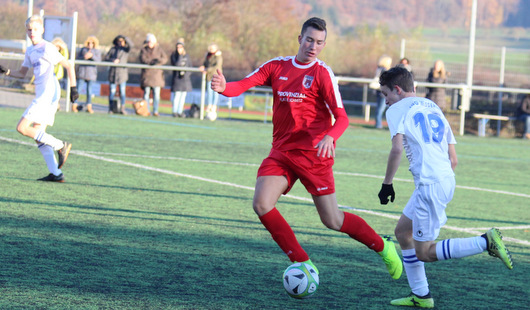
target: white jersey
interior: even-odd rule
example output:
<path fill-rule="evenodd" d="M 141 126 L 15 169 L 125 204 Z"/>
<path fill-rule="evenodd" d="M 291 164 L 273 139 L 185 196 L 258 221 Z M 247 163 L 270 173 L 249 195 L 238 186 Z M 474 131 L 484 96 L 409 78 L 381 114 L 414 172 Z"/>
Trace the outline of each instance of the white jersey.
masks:
<path fill-rule="evenodd" d="M 35 86 L 35 98 L 22 116 L 35 123 L 46 125 L 53 126 L 54 122 L 54 118 L 59 100 L 60 96 L 60 88 L 59 83 L 54 73 L 54 66 L 65 58 L 62 56 L 54 45 L 47 41 L 43 41 L 36 45 L 29 46 L 25 54 L 25 58 L 22 66 L 32 68 L 35 78 L 34 82 Z"/>
<path fill-rule="evenodd" d="M 36 45 L 32 45 L 27 48 L 22 66 L 30 68 L 33 68 L 33 73 L 35 77 L 34 84 L 35 84 L 37 97 L 39 97 L 40 92 L 43 92 L 46 87 L 55 87 L 55 82 L 56 78 L 54 75 L 54 66 L 65 59 L 59 52 L 57 48 L 50 42 L 43 40 L 42 42 Z"/>
<path fill-rule="evenodd" d="M 405 152 L 410 164 L 409 169 L 413 176 L 416 185 L 437 183 L 442 179 L 449 176 L 454 176 L 448 152 L 448 144 L 456 144 L 455 138 L 448 122 L 441 110 L 434 102 L 426 98 L 414 97 L 409 97 L 403 99 L 389 107 L 386 113 L 386 117 L 392 138 L 397 134 L 403 134 L 403 141 Z"/>

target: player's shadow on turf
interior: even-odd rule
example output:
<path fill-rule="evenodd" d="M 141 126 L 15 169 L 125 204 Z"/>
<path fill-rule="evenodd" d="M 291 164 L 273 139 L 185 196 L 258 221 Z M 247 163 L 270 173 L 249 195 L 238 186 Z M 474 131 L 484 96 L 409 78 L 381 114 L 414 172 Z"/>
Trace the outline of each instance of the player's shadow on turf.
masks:
<path fill-rule="evenodd" d="M 252 201 L 252 195 L 241 196 L 213 194 L 211 193 L 183 191 L 168 190 L 152 188 L 146 188 L 125 186 L 113 185 L 90 184 L 82 183 L 73 183 L 69 182 L 68 184 L 75 184 L 83 186 L 89 186 L 109 188 L 128 190 L 148 192 L 153 192 L 173 194 L 184 195 L 189 195 L 205 197 L 234 199 L 237 200 Z M 281 203 L 284 204 L 306 206 L 315 206 L 311 203 L 291 201 L 283 201 L 282 199 Z"/>
<path fill-rule="evenodd" d="M 148 192 L 165 193 L 183 195 L 192 195 L 205 197 L 220 198 L 225 198 L 230 199 L 252 201 L 252 195 L 245 196 L 223 195 L 215 194 L 200 192 L 190 192 L 169 190 L 150 188 L 135 187 L 114 185 L 108 185 L 96 184 L 73 182 L 66 182 L 70 185 L 79 185 L 85 187 L 90 186 L 95 187 L 110 188 L 143 192 Z M 313 204 L 304 202 L 288 201 L 283 201 L 280 203 L 284 204 L 306 206 L 313 206 Z M 34 179 L 22 178 L 18 178 L 8 177 L 6 178 L 27 181 L 35 181 Z"/>

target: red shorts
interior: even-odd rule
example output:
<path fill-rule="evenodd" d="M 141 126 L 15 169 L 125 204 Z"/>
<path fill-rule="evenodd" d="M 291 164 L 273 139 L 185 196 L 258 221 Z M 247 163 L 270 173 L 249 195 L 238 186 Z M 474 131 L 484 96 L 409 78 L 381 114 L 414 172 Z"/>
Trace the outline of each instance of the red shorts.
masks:
<path fill-rule="evenodd" d="M 284 151 L 280 151 L 272 149 L 268 157 L 264 159 L 258 171 L 257 176 L 286 176 L 288 183 L 288 187 L 283 194 L 287 194 L 291 189 L 298 178 L 310 194 L 317 196 L 321 196 L 335 193 L 334 179 L 332 167 L 334 163 L 334 158 L 326 158 L 317 157 L 317 151 L 298 150 Z"/>

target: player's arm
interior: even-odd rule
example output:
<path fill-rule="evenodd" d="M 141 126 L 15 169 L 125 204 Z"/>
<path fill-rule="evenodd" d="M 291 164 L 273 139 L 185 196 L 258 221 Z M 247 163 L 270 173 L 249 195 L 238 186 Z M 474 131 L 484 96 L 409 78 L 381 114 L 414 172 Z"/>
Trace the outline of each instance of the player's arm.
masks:
<path fill-rule="evenodd" d="M 338 89 L 338 85 L 332 72 L 328 70 L 327 74 L 323 74 L 321 81 L 320 94 L 332 113 L 335 119 L 335 121 L 331 129 L 325 134 L 327 135 L 314 147 L 318 149 L 317 156 L 328 157 L 335 157 L 335 143 L 348 127 L 349 123 L 349 119 L 344 109 L 343 103 Z"/>
<path fill-rule="evenodd" d="M 231 82 L 226 83 L 226 79 L 219 68 L 216 73 L 212 76 L 211 89 L 227 97 L 235 97 L 240 95 L 244 92 L 252 87 L 259 85 L 264 85 L 263 80 L 263 75 L 254 74 L 247 77 L 239 81 Z"/>
<path fill-rule="evenodd" d="M 7 76 L 13 77 L 16 78 L 24 78 L 29 68 L 24 66 L 20 66 L 22 67 L 17 71 L 12 71 L 6 67 L 0 65 L 0 74 L 4 74 Z"/>
<path fill-rule="evenodd" d="M 393 179 L 398 169 L 401 160 L 403 148 L 403 135 L 398 133 L 392 138 L 392 147 L 388 158 L 386 174 L 384 179 L 383 184 L 392 184 Z"/>
<path fill-rule="evenodd" d="M 69 80 L 70 85 L 71 87 L 75 87 L 76 85 L 76 78 L 74 65 L 69 61 L 66 59 L 64 59 L 59 62 L 59 63 L 66 69 Z"/>
<path fill-rule="evenodd" d="M 226 79 L 220 70 L 217 70 L 217 72 L 213 74 L 211 82 L 211 89 L 219 93 L 223 93 L 225 91 L 226 87 Z"/>
<path fill-rule="evenodd" d="M 454 171 L 458 163 L 457 155 L 456 153 L 455 144 L 449 144 L 448 147 L 449 158 L 451 163 L 451 167 L 453 171 Z"/>
<path fill-rule="evenodd" d="M 392 138 L 392 147 L 388 158 L 386 174 L 380 191 L 378 195 L 381 204 L 387 204 L 390 196 L 390 201 L 393 202 L 395 198 L 395 194 L 392 183 L 395 175 L 398 169 L 401 160 L 403 148 L 403 135 L 398 133 Z"/>
<path fill-rule="evenodd" d="M 66 69 L 70 85 L 70 100 L 72 103 L 76 101 L 79 97 L 78 91 L 77 90 L 76 81 L 75 68 L 73 64 L 66 59 L 62 59 L 59 63 Z"/>
<path fill-rule="evenodd" d="M 317 156 L 328 157 L 335 157 L 335 142 L 344 132 L 347 128 L 349 124 L 349 120 L 346 113 L 344 109 L 340 108 L 333 109 L 333 114 L 335 118 L 335 122 L 333 126 L 329 132 L 325 135 L 323 139 L 316 144 L 314 148 L 318 148 Z"/>

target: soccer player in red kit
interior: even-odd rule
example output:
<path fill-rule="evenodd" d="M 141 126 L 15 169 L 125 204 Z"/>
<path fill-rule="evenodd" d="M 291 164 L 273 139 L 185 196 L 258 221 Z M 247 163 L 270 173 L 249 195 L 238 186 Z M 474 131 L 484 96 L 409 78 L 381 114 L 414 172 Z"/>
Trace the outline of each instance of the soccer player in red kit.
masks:
<path fill-rule="evenodd" d="M 273 139 L 271 153 L 263 161 L 258 171 L 253 202 L 253 208 L 264 226 L 271 233 L 272 237 L 292 262 L 307 262 L 318 271 L 298 242 L 291 228 L 275 206 L 280 196 L 289 192 L 296 180 L 300 180 L 312 197 L 323 224 L 328 228 L 345 233 L 381 255 L 392 277 L 397 280 L 401 275 L 403 267 L 393 242 L 382 238 L 359 216 L 339 210 L 336 198 L 332 166 L 334 162 L 336 141 L 348 127 L 349 121 L 342 102 L 335 77 L 331 69 L 317 57 L 326 44 L 326 22 L 322 19 L 314 17 L 305 22 L 298 37 L 299 49 L 296 56 L 280 57 L 269 60 L 241 81 L 227 83 L 225 78 L 219 70 L 212 78 L 212 89 L 228 97 L 238 96 L 249 88 L 260 85 L 272 86 L 273 92 Z"/>

